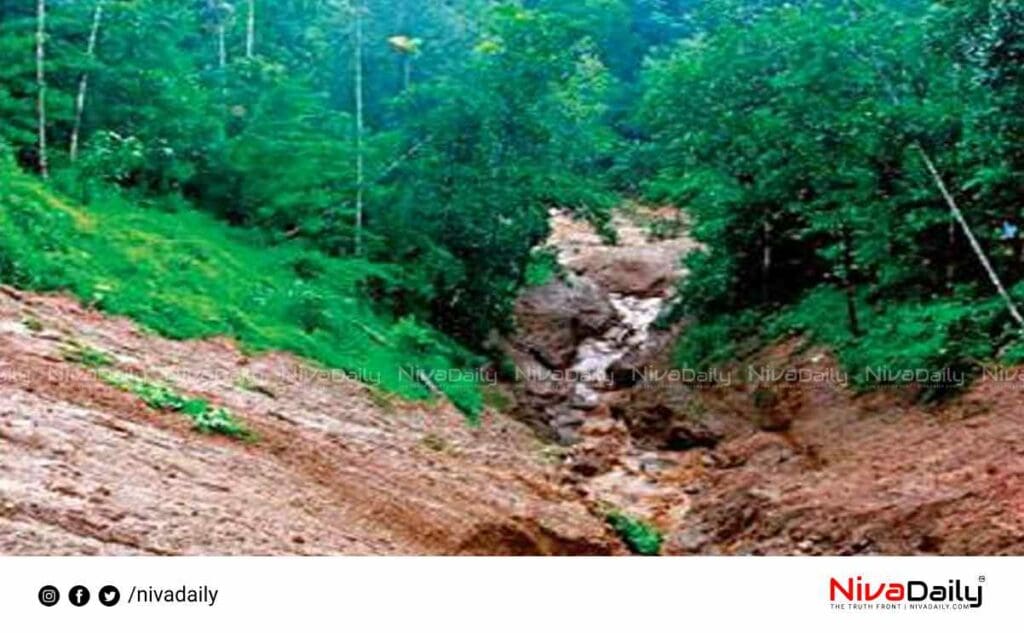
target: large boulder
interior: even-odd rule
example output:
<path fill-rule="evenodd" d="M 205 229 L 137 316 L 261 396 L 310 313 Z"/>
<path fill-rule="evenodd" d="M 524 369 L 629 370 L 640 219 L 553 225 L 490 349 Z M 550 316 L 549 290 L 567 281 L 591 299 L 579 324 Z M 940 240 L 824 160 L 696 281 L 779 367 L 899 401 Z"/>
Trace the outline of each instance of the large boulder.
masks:
<path fill-rule="evenodd" d="M 696 404 L 694 391 L 685 385 L 671 382 L 642 385 L 630 392 L 628 397 L 612 407 L 613 416 L 624 421 L 637 446 L 649 449 L 682 450 L 700 447 L 714 447 L 724 436 L 727 429 L 718 418 L 705 412 Z"/>
<path fill-rule="evenodd" d="M 556 280 L 547 284 L 529 289 L 520 296 L 515 306 L 515 318 L 518 329 L 512 344 L 517 348 L 532 355 L 547 367 L 554 369 L 567 369 L 574 363 L 578 344 L 585 338 L 599 335 L 615 322 L 616 312 L 607 295 L 593 284 L 584 279 Z"/>
<path fill-rule="evenodd" d="M 609 247 L 591 249 L 583 254 L 568 259 L 567 265 L 575 273 L 593 280 L 607 292 L 640 298 L 663 297 L 670 293 L 679 274 L 676 261 L 678 253 L 652 245 L 613 248 Z"/>

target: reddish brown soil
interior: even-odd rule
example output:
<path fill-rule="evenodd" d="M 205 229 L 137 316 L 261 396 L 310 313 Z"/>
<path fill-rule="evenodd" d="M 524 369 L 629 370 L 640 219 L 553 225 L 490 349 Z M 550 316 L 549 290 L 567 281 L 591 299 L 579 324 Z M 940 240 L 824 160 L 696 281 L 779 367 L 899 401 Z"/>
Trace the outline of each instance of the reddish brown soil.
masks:
<path fill-rule="evenodd" d="M 792 426 L 785 432 L 759 430 L 758 419 L 779 414 L 757 409 L 754 384 L 735 384 L 696 393 L 703 415 L 720 419 L 729 433 L 716 448 L 677 452 L 643 453 L 623 447 L 629 439 L 607 431 L 607 425 L 592 425 L 590 437 L 579 450 L 597 451 L 601 441 L 616 466 L 582 484 L 592 496 L 610 499 L 652 519 L 666 534 L 666 553 L 745 554 L 1024 554 L 1024 382 L 981 380 L 959 399 L 942 405 L 922 406 L 905 390 L 893 390 L 856 397 L 836 383 L 813 382 L 783 387 L 777 407 Z M 836 364 L 821 350 L 802 350 L 800 341 L 793 341 L 750 358 L 752 364 L 828 371 Z"/>
<path fill-rule="evenodd" d="M 248 358 L 226 341 L 174 342 L 144 333 L 133 323 L 85 310 L 70 298 L 22 294 L 5 288 L 0 295 L 0 554 L 608 554 L 622 550 L 605 525 L 559 482 L 558 470 L 529 431 L 507 418 L 489 412 L 480 429 L 469 428 L 458 413 L 443 404 L 411 404 L 392 400 L 351 379 L 314 376 L 304 363 L 283 353 Z M 260 436 L 254 443 L 198 434 L 184 415 L 152 411 L 135 396 L 118 390 L 65 357 L 68 346 L 78 344 L 112 355 L 119 370 L 144 371 L 183 392 L 228 408 Z"/>
<path fill-rule="evenodd" d="M 714 447 L 672 452 L 637 449 L 622 424 L 598 412 L 583 425 L 584 441 L 557 464 L 559 451 L 540 443 L 522 424 L 491 412 L 475 430 L 447 405 L 400 403 L 346 378 L 315 376 L 303 362 L 281 353 L 248 358 L 226 341 L 173 342 L 145 333 L 130 322 L 82 309 L 71 298 L 27 295 L 4 289 L 0 294 L 0 554 L 604 554 L 624 551 L 600 519 L 601 508 L 615 506 L 653 521 L 666 536 L 665 553 L 1024 554 L 1024 382 L 981 380 L 954 402 L 926 408 L 898 390 L 857 397 L 840 386 L 824 382 L 779 387 L 770 412 L 758 407 L 757 385 L 741 382 L 696 393 L 694 413 L 718 422 L 726 437 Z M 113 355 L 119 370 L 145 371 L 189 395 L 229 408 L 261 437 L 255 444 L 198 434 L 183 415 L 157 412 L 64 357 L 75 343 Z M 828 370 L 835 364 L 827 354 L 793 341 L 751 358 L 749 363 Z"/>
<path fill-rule="evenodd" d="M 1002 554 L 1024 554 L 1024 382 L 982 380 L 957 400 L 940 406 L 922 406 L 904 389 L 855 397 L 837 384 L 807 383 L 786 395 L 793 425 L 786 434 L 754 433 L 727 443 L 721 450 L 723 467 L 706 474 L 709 493 L 694 504 L 694 519 L 677 546 L 691 544 L 696 529 L 716 536 L 700 549 L 728 552 L 760 552 Z M 797 340 L 758 360 L 793 367 L 834 367 L 833 361 L 819 350 L 800 351 Z M 749 401 L 749 387 L 736 389 L 731 395 Z"/>

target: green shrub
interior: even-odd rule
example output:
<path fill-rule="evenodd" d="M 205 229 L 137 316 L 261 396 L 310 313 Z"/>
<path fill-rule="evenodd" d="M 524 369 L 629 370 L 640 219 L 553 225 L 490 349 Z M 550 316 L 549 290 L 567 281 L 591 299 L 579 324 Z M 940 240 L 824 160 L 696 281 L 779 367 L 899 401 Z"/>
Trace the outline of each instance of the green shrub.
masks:
<path fill-rule="evenodd" d="M 76 343 L 73 343 L 63 350 L 63 358 L 68 361 L 80 364 L 93 369 L 112 366 L 114 362 L 110 356 L 103 352 L 94 348 Z"/>
<path fill-rule="evenodd" d="M 636 554 L 651 556 L 658 555 L 661 549 L 663 538 L 659 531 L 653 526 L 642 520 L 614 509 L 606 515 L 606 521 L 619 536 L 629 549 Z"/>
<path fill-rule="evenodd" d="M 399 369 L 409 365 L 443 371 L 469 366 L 479 360 L 437 330 L 417 322 L 414 328 L 377 307 L 365 294 L 366 280 L 396 278 L 395 268 L 362 260 L 327 257 L 297 241 L 276 245 L 258 230 L 229 227 L 199 212 L 176 205 L 173 216 L 155 208 L 144 208 L 116 194 L 96 187 L 89 208 L 70 204 L 34 179 L 8 170 L 0 170 L 0 282 L 38 291 L 67 290 L 85 302 L 110 313 L 127 316 L 160 335 L 176 339 L 233 336 L 250 352 L 279 349 L 295 352 L 329 368 L 344 370 L 411 400 L 431 398 L 434 394 L 420 382 L 403 380 Z M 463 380 L 437 384 L 446 397 L 472 418 L 483 408 L 477 384 Z"/>
<path fill-rule="evenodd" d="M 525 272 L 525 286 L 530 287 L 543 286 L 562 274 L 561 268 L 558 262 L 556 253 L 551 248 L 540 248 L 532 251 Z"/>
<path fill-rule="evenodd" d="M 256 438 L 251 431 L 236 419 L 226 410 L 222 408 L 213 408 L 201 400 L 205 406 L 200 412 L 190 416 L 194 418 L 194 428 L 198 431 L 205 434 L 217 434 L 250 441 Z"/>
<path fill-rule="evenodd" d="M 697 370 L 703 370 L 723 364 L 735 358 L 742 340 L 758 335 L 761 315 L 753 310 L 696 322 L 688 325 L 683 329 L 674 351 L 674 362 L 679 367 Z"/>
<path fill-rule="evenodd" d="M 209 402 L 203 399 L 185 397 L 167 385 L 150 382 L 128 373 L 111 371 L 101 371 L 99 375 L 108 384 L 137 396 L 150 408 L 165 412 L 182 413 L 193 420 L 193 428 L 200 433 L 209 434 L 216 434 L 248 441 L 256 441 L 256 436 L 239 421 L 226 409 L 213 407 Z"/>
<path fill-rule="evenodd" d="M 955 393 L 966 387 L 979 372 L 982 361 L 994 356 L 1001 340 L 1013 333 L 1003 334 L 1000 329 L 1005 319 L 1005 312 L 998 300 L 978 301 L 954 296 L 925 302 L 907 301 L 872 307 L 860 300 L 857 307 L 861 332 L 859 336 L 853 336 L 846 319 L 846 298 L 838 289 L 820 289 L 807 295 L 800 303 L 781 313 L 766 328 L 770 336 L 780 336 L 802 333 L 834 350 L 855 388 L 865 390 L 883 386 L 915 384 L 921 388 L 920 396 L 928 400 Z"/>

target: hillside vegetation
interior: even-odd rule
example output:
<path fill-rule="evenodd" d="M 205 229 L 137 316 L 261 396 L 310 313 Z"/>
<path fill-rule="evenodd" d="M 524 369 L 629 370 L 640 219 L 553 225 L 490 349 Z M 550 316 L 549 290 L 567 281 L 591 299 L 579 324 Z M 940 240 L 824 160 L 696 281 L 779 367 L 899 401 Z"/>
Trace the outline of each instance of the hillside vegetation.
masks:
<path fill-rule="evenodd" d="M 524 286 L 551 279 L 534 250 L 547 237 L 550 207 L 572 209 L 614 243 L 610 210 L 627 198 L 685 209 L 703 249 L 690 255 L 679 303 L 659 321 L 687 320 L 675 362 L 690 367 L 718 364 L 766 342 L 799 333 L 833 348 L 858 387 L 922 382 L 917 378 L 952 371 L 966 381 L 927 380 L 926 396 L 957 390 L 987 362 L 1020 360 L 1024 294 L 1024 8 L 1009 0 L 461 0 L 145 1 L 42 2 L 0 2 L 0 138 L 23 176 L 8 175 L 3 222 L 17 231 L 4 235 L 2 280 L 35 288 L 68 288 L 88 301 L 174 336 L 235 335 L 252 347 L 285 347 L 334 367 L 375 375 L 387 388 L 418 397 L 433 390 L 428 371 L 413 381 L 395 379 L 395 368 L 407 362 L 429 369 L 505 365 L 498 342 L 513 329 L 513 303 Z M 470 380 L 437 387 L 471 413 L 480 407 Z"/>
<path fill-rule="evenodd" d="M 477 415 L 481 405 L 474 381 L 444 380 L 450 369 L 469 366 L 472 356 L 453 342 L 410 319 L 396 319 L 375 311 L 365 298 L 368 286 L 394 273 L 388 267 L 358 259 L 331 258 L 302 245 L 271 245 L 255 230 L 229 228 L 206 215 L 187 208 L 169 210 L 154 203 L 143 208 L 113 193 L 97 198 L 88 206 L 79 206 L 48 190 L 38 181 L 5 169 L 0 175 L 0 279 L 24 288 L 40 290 L 69 290 L 87 304 L 130 317 L 159 334 L 178 339 L 223 335 L 235 337 L 251 350 L 286 349 L 408 398 L 430 397 L 430 385 L 416 379 L 417 370 L 435 378 L 431 381 L 468 414 Z"/>
<path fill-rule="evenodd" d="M 712 26 L 653 60 L 644 77 L 645 92 L 637 116 L 651 137 L 648 194 L 691 209 L 695 237 L 708 247 L 689 258 L 690 274 L 678 312 L 700 322 L 682 340 L 677 361 L 688 366 L 720 362 L 736 352 L 735 342 L 805 333 L 836 350 L 854 385 L 923 384 L 923 396 L 958 390 L 992 357 L 1020 360 L 1024 282 L 1023 189 L 1024 12 L 1018 2 L 903 2 L 708 2 L 701 13 Z"/>

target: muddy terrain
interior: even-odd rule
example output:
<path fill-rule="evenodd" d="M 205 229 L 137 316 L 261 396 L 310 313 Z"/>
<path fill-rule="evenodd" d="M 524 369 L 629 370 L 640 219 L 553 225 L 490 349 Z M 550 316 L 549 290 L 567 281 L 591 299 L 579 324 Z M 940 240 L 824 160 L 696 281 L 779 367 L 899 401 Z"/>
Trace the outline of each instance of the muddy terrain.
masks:
<path fill-rule="evenodd" d="M 735 362 L 714 375 L 672 375 L 671 341 L 685 335 L 685 325 L 666 332 L 653 326 L 657 314 L 671 300 L 674 282 L 682 275 L 680 257 L 698 246 L 682 230 L 659 235 L 650 229 L 678 216 L 672 209 L 640 209 L 617 220 L 618 245 L 604 245 L 588 225 L 555 212 L 548 246 L 555 249 L 567 274 L 544 287 L 528 290 L 518 307 L 521 327 L 514 346 L 528 366 L 585 370 L 523 381 L 518 392 L 533 425 L 549 425 L 557 438 L 571 445 L 566 462 L 567 480 L 591 504 L 616 507 L 653 522 L 666 537 L 664 552 L 672 554 L 973 554 L 1024 553 L 1024 371 L 1007 370 L 1008 380 L 982 380 L 958 399 L 940 406 L 924 406 L 906 389 L 856 396 L 840 381 L 841 373 L 831 355 L 800 340 L 783 341 Z M 766 368 L 801 371 L 810 381 L 765 380 Z M 538 298 L 566 298 L 573 301 L 543 304 Z"/>
<path fill-rule="evenodd" d="M 529 429 L 505 417 L 489 413 L 476 430 L 449 406 L 402 403 L 345 377 L 325 374 L 285 354 L 246 356 L 228 341 L 172 342 L 143 332 L 133 323 L 87 310 L 66 297 L 25 295 L 6 288 L 0 295 L 0 553 L 15 554 L 606 554 L 622 551 L 614 536 L 560 480 L 557 465 Z M 199 434 L 184 414 L 155 412 L 134 395 L 107 384 L 94 370 L 72 361 L 75 349 L 110 355 L 119 370 L 136 373 L 228 409 L 260 437 L 256 442 Z"/>
<path fill-rule="evenodd" d="M 925 407 L 901 390 L 857 396 L 833 380 L 766 384 L 750 377 L 749 368 L 804 369 L 817 376 L 834 376 L 835 359 L 801 340 L 784 341 L 736 362 L 713 380 L 692 382 L 657 373 L 670 368 L 671 340 L 686 331 L 655 326 L 682 274 L 680 257 L 697 246 L 675 222 L 674 210 L 640 210 L 616 220 L 618 244 L 605 244 L 587 224 L 553 211 L 551 240 L 562 271 L 547 284 L 525 291 L 517 307 L 518 334 L 505 343 L 522 374 L 512 415 L 489 411 L 476 429 L 447 404 L 405 402 L 285 354 L 245 354 L 227 340 L 173 342 L 143 331 L 136 324 L 87 309 L 69 297 L 0 291 L 0 553 L 12 554 L 627 554 L 604 517 L 612 507 L 650 522 L 663 534 L 666 554 L 1024 554 L 1024 381 L 984 379 L 951 403 Z M 183 413 L 157 410 L 103 376 L 110 371 L 126 372 L 225 409 L 255 434 L 248 440 L 199 433 Z"/>

